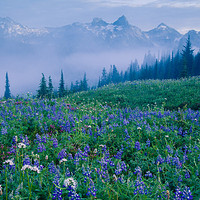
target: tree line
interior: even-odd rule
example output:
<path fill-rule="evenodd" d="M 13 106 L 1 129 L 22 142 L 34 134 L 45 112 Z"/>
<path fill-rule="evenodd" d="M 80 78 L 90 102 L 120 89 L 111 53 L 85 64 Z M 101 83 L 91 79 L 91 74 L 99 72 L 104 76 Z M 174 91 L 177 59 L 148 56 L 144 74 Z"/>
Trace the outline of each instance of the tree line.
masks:
<path fill-rule="evenodd" d="M 163 56 L 160 60 L 153 58 L 150 54 L 145 56 L 143 63 L 140 67 L 137 61 L 131 62 L 130 66 L 124 71 L 119 72 L 115 65 L 111 65 L 108 73 L 104 67 L 102 73 L 99 79 L 97 87 L 101 87 L 106 85 L 112 83 L 116 84 L 121 82 L 138 80 L 155 79 L 176 79 L 183 78 L 191 76 L 196 76 L 200 75 L 200 51 L 194 56 L 194 51 L 191 46 L 190 37 L 189 35 L 186 44 L 181 52 L 177 51 L 175 55 L 172 51 L 172 54 L 167 56 Z M 82 80 L 71 82 L 71 85 L 69 89 L 65 86 L 63 72 L 61 69 L 61 75 L 58 89 L 54 89 L 51 76 L 48 77 L 48 84 L 44 74 L 42 72 L 42 77 L 39 86 L 36 97 L 39 98 L 52 98 L 63 97 L 69 94 L 77 92 L 86 91 L 90 89 L 96 88 L 96 85 L 91 88 L 88 86 L 88 82 L 85 73 Z M 8 77 L 8 73 L 6 71 L 6 81 L 4 97 L 5 99 L 11 98 L 10 86 Z"/>
<path fill-rule="evenodd" d="M 186 44 L 181 52 L 177 51 L 175 55 L 172 51 L 172 55 L 167 56 L 163 56 L 160 60 L 156 59 L 153 63 L 154 58 L 149 55 L 145 56 L 144 62 L 140 67 L 137 61 L 131 62 L 130 66 L 124 71 L 119 72 L 115 65 L 111 65 L 109 73 L 103 68 L 101 76 L 99 77 L 98 88 L 111 83 L 117 83 L 121 82 L 138 80 L 155 79 L 174 79 L 185 78 L 191 76 L 196 76 L 200 75 L 200 51 L 194 57 L 194 51 L 191 46 L 190 37 L 188 37 Z"/>
<path fill-rule="evenodd" d="M 60 97 L 60 98 L 65 96 L 71 93 L 79 92 L 82 91 L 86 91 L 89 89 L 86 76 L 86 72 L 84 75 L 83 79 L 79 81 L 77 80 L 75 84 L 74 85 L 72 81 L 70 89 L 68 89 L 64 82 L 63 72 L 61 69 L 61 76 L 59 84 L 58 90 L 54 90 L 54 88 L 52 82 L 51 76 L 49 76 L 48 80 L 48 84 L 47 82 L 43 73 L 42 72 L 42 77 L 40 83 L 39 88 L 37 91 L 37 98 L 53 98 Z"/>

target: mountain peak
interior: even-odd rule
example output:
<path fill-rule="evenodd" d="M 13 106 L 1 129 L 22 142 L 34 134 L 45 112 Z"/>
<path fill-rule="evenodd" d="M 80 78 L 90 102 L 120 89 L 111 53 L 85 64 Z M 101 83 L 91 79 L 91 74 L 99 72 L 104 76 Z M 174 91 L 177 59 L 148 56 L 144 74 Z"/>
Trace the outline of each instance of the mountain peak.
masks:
<path fill-rule="evenodd" d="M 94 18 L 91 24 L 93 25 L 91 26 L 107 26 L 105 25 L 109 24 L 100 18 Z"/>
<path fill-rule="evenodd" d="M 15 23 L 11 18 L 7 17 L 0 17 L 0 23 Z"/>
<path fill-rule="evenodd" d="M 129 22 L 128 21 L 124 15 L 123 15 L 117 19 L 118 20 L 114 22 L 113 25 L 122 26 L 129 26 Z"/>
<path fill-rule="evenodd" d="M 166 24 L 162 23 L 158 25 L 157 28 L 157 29 L 161 30 L 165 30 L 169 28 L 168 27 Z"/>

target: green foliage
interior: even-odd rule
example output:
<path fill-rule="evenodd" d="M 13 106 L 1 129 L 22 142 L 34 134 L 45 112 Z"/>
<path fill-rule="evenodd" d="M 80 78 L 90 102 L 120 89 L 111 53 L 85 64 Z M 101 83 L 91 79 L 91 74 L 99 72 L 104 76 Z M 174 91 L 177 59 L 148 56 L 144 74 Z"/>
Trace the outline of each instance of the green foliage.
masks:
<path fill-rule="evenodd" d="M 154 107 L 155 103 L 159 108 L 164 104 L 164 108 L 167 110 L 178 110 L 178 108 L 182 108 L 185 106 L 192 109 L 197 110 L 200 108 L 200 102 L 199 104 L 200 94 L 200 77 L 192 77 L 192 78 L 176 80 L 157 80 L 137 81 L 121 83 L 116 85 L 112 84 L 106 86 L 98 89 L 85 92 L 78 93 L 71 96 L 77 102 L 93 102 L 94 100 L 102 103 L 106 102 L 110 106 L 117 106 L 121 108 L 127 107 L 134 108 L 138 107 L 141 109 L 148 107 L 146 106 Z"/>
<path fill-rule="evenodd" d="M 49 76 L 48 89 L 48 98 L 50 98 L 50 99 L 54 96 L 53 91 L 53 86 L 51 76 Z"/>
<path fill-rule="evenodd" d="M 8 73 L 6 71 L 6 82 L 5 89 L 4 98 L 8 99 L 11 98 L 10 86 L 8 77 Z"/>
<path fill-rule="evenodd" d="M 40 83 L 39 90 L 37 92 L 37 97 L 40 98 L 46 98 L 48 94 L 48 89 L 46 84 L 46 80 L 44 75 L 42 72 L 42 78 Z"/>
<path fill-rule="evenodd" d="M 165 81 L 137 81 L 116 85 L 109 85 L 95 91 L 81 92 L 62 99 L 11 99 L 0 103 L 0 168 L 1 172 L 0 181 L 0 199 L 42 199 L 49 200 L 59 198 L 54 196 L 60 194 L 60 199 L 71 200 L 69 196 L 73 192 L 79 195 L 81 199 L 122 200 L 133 199 L 175 199 L 175 193 L 178 188 L 182 191 L 188 186 L 194 199 L 199 199 L 200 189 L 199 181 L 200 165 L 200 145 L 199 141 L 200 131 L 200 118 L 199 111 L 190 110 L 189 105 L 183 103 L 182 108 L 175 111 L 165 111 L 170 97 L 165 95 L 175 96 L 176 101 L 169 100 L 172 107 L 180 103 L 181 95 L 180 87 L 195 99 L 199 94 L 199 77 L 195 78 L 185 79 L 175 81 L 171 80 Z M 64 183 L 70 178 L 77 182 L 74 192 Z M 131 109 L 130 106 L 142 108 Z"/>
<path fill-rule="evenodd" d="M 63 72 L 61 69 L 61 77 L 58 90 L 58 96 L 60 97 L 64 97 L 65 95 L 65 88 L 64 83 Z"/>

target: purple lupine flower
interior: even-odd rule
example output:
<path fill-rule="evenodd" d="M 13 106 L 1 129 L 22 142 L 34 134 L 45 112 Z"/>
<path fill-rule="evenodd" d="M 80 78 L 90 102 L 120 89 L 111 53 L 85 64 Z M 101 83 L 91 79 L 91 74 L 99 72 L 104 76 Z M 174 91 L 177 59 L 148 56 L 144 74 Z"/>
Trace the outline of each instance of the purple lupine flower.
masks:
<path fill-rule="evenodd" d="M 152 173 L 149 171 L 147 171 L 145 175 L 147 177 L 153 177 Z"/>
<path fill-rule="evenodd" d="M 168 144 L 167 147 L 166 147 L 168 151 L 168 153 L 173 154 L 173 150 Z"/>
<path fill-rule="evenodd" d="M 121 169 L 125 171 L 127 171 L 127 169 L 126 165 L 124 161 L 122 161 L 121 164 Z"/>
<path fill-rule="evenodd" d="M 197 169 L 195 175 L 198 176 L 199 176 L 199 173 Z"/>
<path fill-rule="evenodd" d="M 36 137 L 37 143 L 41 143 L 41 137 L 37 132 Z"/>
<path fill-rule="evenodd" d="M 1 129 L 1 133 L 2 135 L 6 135 L 8 132 L 7 133 L 7 128 L 6 127 Z"/>
<path fill-rule="evenodd" d="M 71 174 L 68 168 L 67 167 L 65 175 L 66 177 L 70 177 L 71 175 Z"/>
<path fill-rule="evenodd" d="M 182 199 L 192 200 L 193 198 L 192 194 L 191 193 L 190 188 L 186 186 L 183 191 L 182 194 Z"/>
<path fill-rule="evenodd" d="M 53 141 L 53 147 L 56 148 L 58 147 L 58 140 L 55 138 L 50 139 Z"/>
<path fill-rule="evenodd" d="M 58 158 L 58 159 L 62 160 L 63 158 L 67 156 L 66 149 L 62 149 L 60 153 L 59 151 Z"/>
<path fill-rule="evenodd" d="M 87 144 L 84 149 L 84 150 L 86 153 L 90 152 L 90 148 L 88 144 Z"/>
<path fill-rule="evenodd" d="M 29 156 L 25 156 L 24 160 L 23 161 L 23 166 L 26 165 L 31 165 L 31 158 L 30 160 Z"/>
<path fill-rule="evenodd" d="M 115 170 L 115 174 L 118 175 L 120 175 L 122 171 L 121 167 L 119 162 L 118 161 L 117 168 Z"/>
<path fill-rule="evenodd" d="M 178 178 L 178 181 L 181 182 L 183 181 L 182 178 L 181 174 Z"/>
<path fill-rule="evenodd" d="M 96 191 L 97 191 L 94 185 L 94 183 L 92 179 L 90 179 L 88 190 L 89 191 L 85 194 L 88 196 L 91 195 L 95 197 L 96 195 Z"/>
<path fill-rule="evenodd" d="M 124 149 L 122 145 L 122 148 L 118 151 L 116 155 L 114 155 L 115 158 L 120 160 L 122 156 L 123 152 L 123 148 Z"/>
<path fill-rule="evenodd" d="M 43 143 L 39 143 L 37 148 L 38 152 L 41 152 L 46 151 L 46 148 Z"/>
<path fill-rule="evenodd" d="M 34 166 L 39 167 L 39 162 L 36 158 L 34 161 Z"/>
<path fill-rule="evenodd" d="M 161 157 L 160 153 L 157 158 L 157 164 L 159 162 L 161 165 L 164 161 L 165 160 Z"/>
<path fill-rule="evenodd" d="M 10 153 L 15 153 L 16 152 L 15 148 L 17 147 L 13 145 L 10 147 Z"/>
<path fill-rule="evenodd" d="M 89 180 L 91 178 L 91 174 L 92 172 L 88 166 L 85 170 L 85 168 L 83 165 L 82 170 L 83 172 L 81 173 L 85 176 L 84 181 L 86 183 L 89 177 Z"/>
<path fill-rule="evenodd" d="M 80 196 L 75 192 L 74 188 L 70 185 L 69 186 L 68 184 L 67 189 L 69 192 L 68 193 L 68 197 L 70 197 L 70 200 L 81 200 Z"/>
<path fill-rule="evenodd" d="M 134 174 L 141 174 L 142 172 L 140 167 L 139 166 L 135 168 Z"/>
<path fill-rule="evenodd" d="M 55 186 L 53 193 L 52 196 L 53 196 L 52 199 L 56 199 L 60 200 L 64 199 L 62 197 L 62 190 L 59 188 L 58 188 L 60 186 L 59 180 L 59 176 L 57 175 L 55 175 L 53 183 Z M 57 186 L 58 186 L 57 188 L 56 185 Z"/>
<path fill-rule="evenodd" d="M 138 151 L 139 150 L 141 149 L 139 141 L 136 141 L 135 143 L 135 147 Z"/>
<path fill-rule="evenodd" d="M 182 193 L 179 187 L 177 187 L 175 191 L 175 193 L 174 200 L 181 200 L 181 195 Z"/>
<path fill-rule="evenodd" d="M 150 147 L 150 141 L 149 138 L 146 142 L 146 147 Z"/>
<path fill-rule="evenodd" d="M 53 161 L 48 165 L 49 172 L 52 174 L 55 174 L 56 172 L 56 168 Z"/>
<path fill-rule="evenodd" d="M 68 154 L 68 159 L 71 160 L 73 160 L 73 157 L 71 153 Z"/>
<path fill-rule="evenodd" d="M 186 179 L 190 178 L 190 174 L 189 171 L 186 171 L 185 176 Z"/>
<path fill-rule="evenodd" d="M 47 143 L 47 138 L 45 134 L 43 134 L 42 137 L 41 141 L 44 143 Z"/>

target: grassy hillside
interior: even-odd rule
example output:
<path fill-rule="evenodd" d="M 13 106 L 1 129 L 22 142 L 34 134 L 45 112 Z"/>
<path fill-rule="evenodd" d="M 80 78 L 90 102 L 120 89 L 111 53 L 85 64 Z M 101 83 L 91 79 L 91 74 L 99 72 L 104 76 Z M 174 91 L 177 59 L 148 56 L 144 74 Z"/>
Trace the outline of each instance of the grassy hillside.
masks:
<path fill-rule="evenodd" d="M 14 199 L 45 200 L 130 200 L 145 200 L 160 199 L 173 200 L 200 199 L 200 193 L 200 112 L 185 108 L 177 111 L 167 111 L 159 107 L 164 102 L 172 108 L 177 108 L 181 104 L 198 105 L 199 95 L 199 78 L 191 78 L 178 81 L 146 81 L 121 84 L 116 86 L 112 85 L 93 91 L 73 95 L 67 98 L 48 100 L 34 99 L 30 98 L 18 100 L 12 99 L 0 102 L 0 200 Z M 154 105 L 155 101 L 159 105 L 155 108 L 144 110 L 147 104 Z M 129 104 L 131 108 L 137 106 L 143 108 L 129 109 Z M 114 107 L 107 106 L 105 101 Z M 119 108 L 127 105 L 127 108 Z"/>
<path fill-rule="evenodd" d="M 138 107 L 141 109 L 145 107 L 155 105 L 155 102 L 159 108 L 164 102 L 164 109 L 175 110 L 179 108 L 187 107 L 196 110 L 200 109 L 200 77 L 193 77 L 188 79 L 172 80 L 156 80 L 138 81 L 121 83 L 117 85 L 112 84 L 96 90 L 90 90 L 92 91 L 78 93 L 71 96 L 78 103 L 86 103 L 96 101 L 103 103 L 107 102 L 108 105 L 112 105 L 119 104 L 118 107 L 129 107 L 134 108 Z"/>

